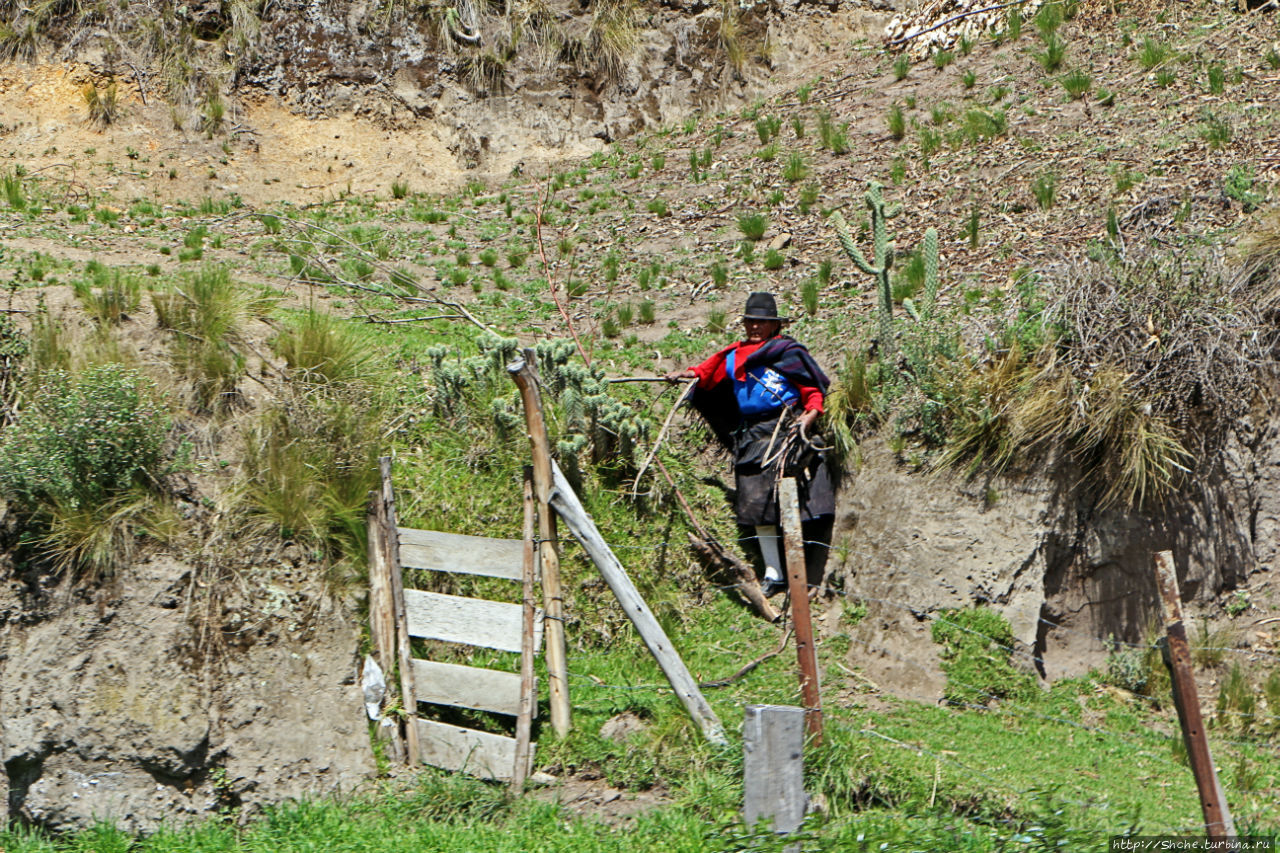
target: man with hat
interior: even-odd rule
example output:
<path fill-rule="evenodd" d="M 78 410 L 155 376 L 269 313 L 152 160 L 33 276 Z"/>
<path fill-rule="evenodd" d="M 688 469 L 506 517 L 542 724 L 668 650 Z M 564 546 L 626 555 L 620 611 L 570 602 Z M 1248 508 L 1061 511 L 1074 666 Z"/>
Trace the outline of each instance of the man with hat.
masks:
<path fill-rule="evenodd" d="M 667 374 L 668 381 L 697 378 L 691 404 L 703 415 L 722 444 L 733 452 L 737 496 L 735 503 L 738 524 L 754 528 L 765 566 L 765 593 L 772 595 L 785 587 L 779 544 L 776 482 L 780 465 L 787 464 L 787 476 L 796 476 L 800 492 L 801 514 L 803 522 L 828 521 L 834 514 L 834 488 L 823 454 L 801 454 L 801 462 L 786 452 L 788 446 L 803 450 L 823 409 L 823 399 L 830 382 L 804 346 L 780 331 L 789 318 L 778 316 L 774 295 L 757 291 L 749 295 L 742 319 L 746 339 L 732 344 L 696 366 Z"/>

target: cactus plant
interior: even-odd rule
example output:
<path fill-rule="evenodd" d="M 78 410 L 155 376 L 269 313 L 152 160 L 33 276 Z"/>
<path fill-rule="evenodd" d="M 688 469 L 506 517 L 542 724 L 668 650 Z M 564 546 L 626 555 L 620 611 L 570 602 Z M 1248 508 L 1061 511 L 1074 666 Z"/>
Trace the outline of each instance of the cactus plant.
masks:
<path fill-rule="evenodd" d="M 924 295 L 919 307 L 910 299 L 904 300 L 903 306 L 916 322 L 923 322 L 929 319 L 932 314 L 937 295 L 939 282 L 938 237 L 936 229 L 930 227 L 926 232 L 923 245 L 923 257 L 925 269 L 925 284 Z"/>
<path fill-rule="evenodd" d="M 839 210 L 832 214 L 831 219 L 843 249 L 852 262 L 864 273 L 875 277 L 880 295 L 880 346 L 888 361 L 892 361 L 896 348 L 893 329 L 892 314 L 893 301 L 890 274 L 893 258 L 893 246 L 889 243 L 886 222 L 898 213 L 898 209 L 887 209 L 879 184 L 871 181 L 865 196 L 865 202 L 871 214 L 874 255 L 874 263 L 869 262 L 855 243 L 845 220 Z"/>

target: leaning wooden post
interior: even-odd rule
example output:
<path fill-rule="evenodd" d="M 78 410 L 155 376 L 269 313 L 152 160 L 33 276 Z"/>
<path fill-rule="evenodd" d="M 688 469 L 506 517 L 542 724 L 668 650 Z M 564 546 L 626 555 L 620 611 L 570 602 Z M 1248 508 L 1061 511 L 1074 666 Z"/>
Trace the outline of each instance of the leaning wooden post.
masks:
<path fill-rule="evenodd" d="M 525 349 L 523 358 L 510 363 L 507 368 L 521 394 L 532 451 L 534 489 L 537 500 L 538 518 L 539 554 L 544 599 L 546 658 L 548 673 L 551 722 L 557 734 L 564 737 L 572 727 L 567 679 L 567 656 L 564 626 L 564 611 L 553 517 L 548 507 L 552 487 L 552 462 L 532 350 Z"/>
<path fill-rule="evenodd" d="M 379 459 L 382 491 L 382 514 L 384 547 L 391 580 L 391 590 L 395 622 L 399 672 L 402 699 L 407 716 L 406 741 L 409 765 L 416 767 L 421 759 L 417 721 L 417 701 L 413 682 L 412 657 L 399 548 L 399 535 L 391 476 L 391 457 L 384 456 Z"/>
<path fill-rule="evenodd" d="M 676 694 L 708 740 L 718 744 L 727 744 L 723 726 L 670 641 L 622 566 L 603 538 L 560 469 L 552 462 L 554 486 L 549 501 L 595 564 L 666 676 Z"/>
<path fill-rule="evenodd" d="M 536 512 L 531 468 L 525 466 L 523 480 L 523 521 L 522 582 L 523 624 L 521 658 L 521 690 L 516 721 L 516 739 L 514 765 L 511 781 L 511 791 L 521 793 L 528 771 L 532 720 L 534 708 L 535 605 L 534 596 L 535 554 L 534 540 Z"/>
<path fill-rule="evenodd" d="M 807 712 L 808 731 L 814 738 L 815 745 L 821 743 L 823 726 L 819 680 L 810 609 L 807 566 L 799 507 L 798 489 L 794 478 L 779 478 L 779 505 L 784 536 L 790 604 L 795 633 L 798 661 L 801 672 L 802 698 Z"/>
<path fill-rule="evenodd" d="M 808 802 L 804 789 L 803 766 L 804 733 L 806 712 L 802 708 L 768 705 L 747 705 L 745 711 L 743 737 L 744 759 L 744 821 L 749 828 L 762 819 L 770 821 L 772 830 L 780 834 L 791 834 L 802 826 Z"/>
<path fill-rule="evenodd" d="M 1168 645 L 1168 662 L 1173 684 L 1173 695 L 1190 761 L 1198 788 L 1207 836 L 1212 837 L 1235 836 L 1235 827 L 1214 766 L 1206 736 L 1191 664 L 1189 645 L 1181 611 L 1180 597 L 1172 551 L 1162 551 L 1154 555 L 1155 574 L 1163 609 Z"/>

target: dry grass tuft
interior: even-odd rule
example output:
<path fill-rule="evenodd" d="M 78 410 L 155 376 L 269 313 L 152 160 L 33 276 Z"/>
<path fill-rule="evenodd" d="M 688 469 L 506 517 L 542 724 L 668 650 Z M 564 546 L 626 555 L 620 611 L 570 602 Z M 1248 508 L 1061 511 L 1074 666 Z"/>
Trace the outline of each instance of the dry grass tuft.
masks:
<path fill-rule="evenodd" d="M 1238 286 L 1247 292 L 1255 295 L 1256 304 L 1261 312 L 1268 314 L 1280 308 L 1280 206 L 1259 218 L 1256 227 L 1241 240 L 1238 246 L 1240 266 Z"/>

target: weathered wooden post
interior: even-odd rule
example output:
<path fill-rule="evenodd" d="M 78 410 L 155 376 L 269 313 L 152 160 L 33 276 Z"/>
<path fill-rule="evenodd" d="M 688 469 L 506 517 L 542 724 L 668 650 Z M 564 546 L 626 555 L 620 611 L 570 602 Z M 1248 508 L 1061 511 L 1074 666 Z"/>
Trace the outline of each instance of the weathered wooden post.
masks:
<path fill-rule="evenodd" d="M 532 451 L 534 488 L 537 501 L 539 555 L 544 601 L 546 644 L 545 654 L 548 672 L 551 724 L 560 736 L 566 735 L 571 727 L 570 706 L 567 679 L 567 658 L 563 606 L 554 518 L 549 508 L 549 499 L 553 486 L 551 470 L 552 462 L 532 349 L 525 349 L 523 358 L 510 363 L 507 368 L 521 394 Z"/>
<path fill-rule="evenodd" d="M 1204 728 L 1192 667 L 1188 640 L 1182 617 L 1179 591 L 1172 551 L 1162 551 L 1154 555 L 1155 576 L 1162 604 L 1168 645 L 1168 664 L 1172 678 L 1173 696 L 1199 795 L 1207 835 L 1211 837 L 1235 836 L 1235 827 L 1214 766 Z"/>
<path fill-rule="evenodd" d="M 745 710 L 744 731 L 744 822 L 751 828 L 762 819 L 770 821 L 774 832 L 785 835 L 802 827 L 808 801 L 804 790 L 803 757 L 806 712 L 803 708 L 769 705 L 748 705 Z"/>
<path fill-rule="evenodd" d="M 408 763 L 416 767 L 421 761 L 418 727 L 415 723 L 418 709 L 413 677 L 411 644 L 405 600 L 399 546 L 399 536 L 391 474 L 391 459 L 386 456 L 379 458 L 381 481 L 381 516 L 385 559 L 389 570 L 402 700 L 410 722 L 405 726 Z"/>
<path fill-rule="evenodd" d="M 391 672 L 395 656 L 395 637 L 394 606 L 392 602 L 390 573 L 388 569 L 384 541 L 384 527 L 380 492 L 371 492 L 367 523 L 369 578 L 369 606 L 371 631 L 378 662 L 385 672 Z"/>
<path fill-rule="evenodd" d="M 388 565 L 385 536 L 384 508 L 381 491 L 371 492 L 367 523 L 369 579 L 369 606 L 371 630 L 378 666 L 388 675 L 392 672 L 397 658 L 395 639 L 395 610 L 393 601 L 391 572 Z M 404 762 L 406 756 L 404 739 L 398 725 L 387 725 L 385 719 L 378 727 L 379 736 L 388 739 L 389 758 L 396 763 Z M 393 693 L 395 688 L 389 684 L 387 689 Z"/>
<path fill-rule="evenodd" d="M 802 698 L 807 712 L 808 731 L 813 736 L 815 744 L 821 744 L 823 726 L 819 679 L 810 610 L 807 567 L 804 551 L 804 542 L 800 518 L 798 492 L 795 478 L 779 478 L 779 505 L 784 537 L 791 611 L 796 639 L 797 656 L 801 675 Z"/>
<path fill-rule="evenodd" d="M 511 782 L 511 790 L 516 793 L 522 792 L 528 769 L 532 720 L 535 700 L 534 683 L 535 627 L 536 616 L 534 598 L 535 553 L 534 538 L 536 510 L 533 488 L 533 476 L 531 467 L 525 467 L 523 477 L 522 576 L 522 595 L 523 619 L 520 697 L 516 725 L 515 759 Z"/>

